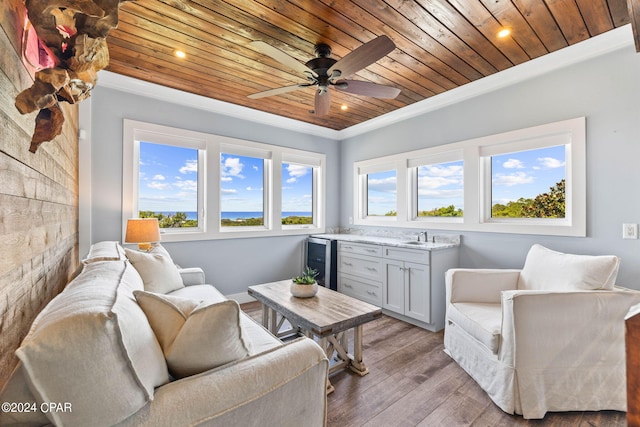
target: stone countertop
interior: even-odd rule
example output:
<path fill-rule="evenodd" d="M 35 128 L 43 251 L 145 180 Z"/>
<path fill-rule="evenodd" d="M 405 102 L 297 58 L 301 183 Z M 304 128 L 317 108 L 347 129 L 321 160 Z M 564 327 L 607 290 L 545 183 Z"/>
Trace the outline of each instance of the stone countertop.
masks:
<path fill-rule="evenodd" d="M 416 237 L 412 238 L 384 237 L 367 235 L 351 234 L 313 234 L 311 237 L 348 242 L 372 244 L 399 247 L 410 249 L 429 250 L 438 250 L 459 247 L 459 236 L 435 236 L 436 242 L 423 242 L 417 243 Z M 408 243 L 416 241 L 416 243 Z"/>

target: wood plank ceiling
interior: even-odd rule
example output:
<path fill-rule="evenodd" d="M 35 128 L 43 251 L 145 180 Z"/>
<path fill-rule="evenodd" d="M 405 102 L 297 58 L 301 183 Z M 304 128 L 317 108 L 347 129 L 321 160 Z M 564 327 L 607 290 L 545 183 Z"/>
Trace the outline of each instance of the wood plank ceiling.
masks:
<path fill-rule="evenodd" d="M 109 34 L 110 71 L 181 90 L 337 130 L 346 128 L 587 39 L 628 23 L 627 0 L 272 0 L 139 0 L 125 3 L 121 6 L 119 26 Z M 314 114 L 314 88 L 307 88 L 277 96 L 250 100 L 247 95 L 261 91 L 305 82 L 304 77 L 254 49 L 248 42 L 262 40 L 304 63 L 314 57 L 314 47 L 318 42 L 331 45 L 333 58 L 339 59 L 363 44 L 384 33 L 396 43 L 396 50 L 350 78 L 396 87 L 402 90 L 398 98 L 385 100 L 353 95 L 332 89 L 332 105 L 328 115 L 319 117 Z M 513 30 L 509 36 L 501 38 L 496 34 L 504 27 Z M 177 49 L 187 54 L 184 60 L 174 56 Z"/>

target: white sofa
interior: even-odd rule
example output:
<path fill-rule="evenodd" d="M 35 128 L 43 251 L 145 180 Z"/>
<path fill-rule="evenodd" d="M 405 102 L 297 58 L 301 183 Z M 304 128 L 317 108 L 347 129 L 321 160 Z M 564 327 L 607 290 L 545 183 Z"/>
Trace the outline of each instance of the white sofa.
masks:
<path fill-rule="evenodd" d="M 143 292 L 147 284 L 116 242 L 101 242 L 92 247 L 81 272 L 36 318 L 27 336 L 16 353 L 21 361 L 0 396 L 0 401 L 12 404 L 13 411 L 0 410 L 0 425 L 131 426 L 265 426 L 322 426 L 326 424 L 326 388 L 328 361 L 321 349 L 313 340 L 304 337 L 284 344 L 239 310 L 237 303 L 229 301 L 213 286 L 205 284 L 203 271 L 198 268 L 176 269 L 180 281 L 169 294 Z M 150 312 L 158 303 L 173 314 Z M 156 267 L 157 277 L 171 277 Z M 211 367 L 199 366 L 204 358 Z M 188 324 L 192 329 L 183 334 Z"/>
<path fill-rule="evenodd" d="M 521 414 L 528 419 L 544 418 L 547 411 L 626 410 L 626 382 L 624 318 L 630 307 L 640 302 L 640 292 L 614 286 L 619 262 L 616 256 L 597 257 L 563 254 L 535 244 L 530 250 L 522 270 L 478 269 L 451 269 L 446 274 L 447 309 L 444 341 L 446 351 L 488 394 L 504 412 Z"/>

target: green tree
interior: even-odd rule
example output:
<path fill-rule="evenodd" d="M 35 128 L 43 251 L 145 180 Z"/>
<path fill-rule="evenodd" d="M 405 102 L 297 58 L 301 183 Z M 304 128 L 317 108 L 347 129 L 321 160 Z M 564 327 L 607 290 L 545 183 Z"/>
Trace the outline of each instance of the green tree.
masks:
<path fill-rule="evenodd" d="M 548 193 L 543 193 L 538 195 L 529 206 L 525 207 L 524 212 L 525 216 L 529 218 L 565 218 L 565 181 L 564 179 L 552 186 Z"/>
<path fill-rule="evenodd" d="M 463 209 L 456 209 L 454 205 L 449 205 L 449 206 L 437 208 L 427 211 L 420 211 L 417 216 L 424 217 L 463 217 Z"/>
<path fill-rule="evenodd" d="M 534 199 L 529 199 L 521 198 L 516 201 L 508 202 L 506 205 L 497 203 L 492 206 L 492 217 L 515 218 L 565 218 L 565 180 L 563 179 L 550 188 L 550 192 L 538 194 Z"/>
<path fill-rule="evenodd" d="M 153 211 L 139 211 L 139 218 L 154 218 L 158 219 L 159 228 L 167 228 L 190 227 L 197 227 L 197 220 L 191 220 L 187 219 L 187 214 L 184 212 L 177 212 L 172 215 L 165 215 L 162 213 L 157 213 Z"/>

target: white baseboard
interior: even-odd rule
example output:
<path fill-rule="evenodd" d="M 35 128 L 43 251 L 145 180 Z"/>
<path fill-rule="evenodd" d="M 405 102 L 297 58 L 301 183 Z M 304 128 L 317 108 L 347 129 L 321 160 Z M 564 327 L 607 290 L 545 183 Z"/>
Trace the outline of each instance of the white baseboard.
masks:
<path fill-rule="evenodd" d="M 252 297 L 246 292 L 245 292 L 240 293 L 227 295 L 224 295 L 229 299 L 231 299 L 236 301 L 240 304 L 256 301 L 257 300 Z"/>

